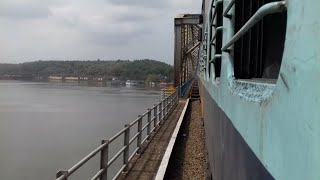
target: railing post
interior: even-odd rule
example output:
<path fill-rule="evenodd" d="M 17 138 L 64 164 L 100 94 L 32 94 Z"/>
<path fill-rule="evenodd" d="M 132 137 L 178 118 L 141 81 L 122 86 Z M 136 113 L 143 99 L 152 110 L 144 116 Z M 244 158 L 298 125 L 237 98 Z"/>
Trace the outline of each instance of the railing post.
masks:
<path fill-rule="evenodd" d="M 138 149 L 137 154 L 141 154 L 141 150 L 142 136 L 142 117 L 143 116 L 139 115 L 138 126 L 138 132 L 139 134 L 137 138 L 137 145 Z"/>
<path fill-rule="evenodd" d="M 156 128 L 157 124 L 157 116 L 158 118 L 157 111 L 157 107 L 158 109 L 157 104 L 155 104 L 154 111 L 154 128 Z"/>
<path fill-rule="evenodd" d="M 168 97 L 167 102 L 168 102 L 168 106 L 167 115 L 170 111 L 171 101 L 170 102 L 171 97 Z"/>
<path fill-rule="evenodd" d="M 165 115 L 166 119 L 167 118 L 168 112 L 168 107 L 169 103 L 168 99 L 170 98 L 166 98 L 165 102 L 166 101 Z"/>
<path fill-rule="evenodd" d="M 107 144 L 106 147 L 101 150 L 100 165 L 100 169 L 104 169 L 105 170 L 103 174 L 100 176 L 100 180 L 107 180 L 108 172 L 108 152 L 109 140 L 102 140 L 101 144 L 105 144 L 105 143 Z"/>
<path fill-rule="evenodd" d="M 173 92 L 170 97 L 170 112 L 172 112 L 173 108 L 173 94 L 174 96 Z"/>
<path fill-rule="evenodd" d="M 177 106 L 179 102 L 179 97 L 177 92 L 176 91 L 175 98 L 175 106 Z"/>
<path fill-rule="evenodd" d="M 162 122 L 162 113 L 163 115 L 162 110 L 162 101 L 160 101 L 159 106 L 159 119 L 160 125 Z"/>
<path fill-rule="evenodd" d="M 164 99 L 163 102 L 163 120 L 165 120 L 166 116 L 166 99 Z"/>
<path fill-rule="evenodd" d="M 178 103 L 178 96 L 176 91 L 174 97 L 174 101 L 175 107 Z"/>
<path fill-rule="evenodd" d="M 171 99 L 172 103 L 172 108 L 174 108 L 175 104 L 175 100 L 174 96 L 175 98 L 175 93 L 173 93 L 172 96 L 172 101 Z"/>
<path fill-rule="evenodd" d="M 147 137 L 148 141 L 150 139 L 151 129 L 151 109 L 148 108 L 148 112 L 147 117 L 148 118 L 147 121 L 148 125 L 147 128 L 147 133 L 148 139 Z"/>
<path fill-rule="evenodd" d="M 56 178 L 58 178 L 62 176 L 63 176 L 65 177 L 61 180 L 68 180 L 68 171 L 66 170 L 59 170 L 56 174 Z"/>
<path fill-rule="evenodd" d="M 124 149 L 123 160 L 123 164 L 125 165 L 124 172 L 128 171 L 127 170 L 128 165 L 129 153 L 129 149 L 130 133 L 130 126 L 131 125 L 127 124 L 125 126 L 126 129 L 124 133 L 124 146 L 126 146 L 125 151 Z"/>

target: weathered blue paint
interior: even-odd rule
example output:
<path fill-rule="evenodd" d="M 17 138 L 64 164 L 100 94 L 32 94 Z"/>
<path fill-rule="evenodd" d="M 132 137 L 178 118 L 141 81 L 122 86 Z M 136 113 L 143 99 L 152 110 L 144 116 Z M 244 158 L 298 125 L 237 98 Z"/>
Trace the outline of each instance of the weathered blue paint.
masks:
<path fill-rule="evenodd" d="M 233 60 L 231 56 L 225 52 L 222 53 L 222 63 L 221 76 L 218 84 L 213 82 L 218 81 L 208 77 L 206 73 L 200 76 L 201 83 L 220 108 L 232 122 L 234 126 L 244 139 L 251 149 L 275 179 L 286 180 L 299 180 L 303 179 L 312 180 L 320 180 L 320 85 L 319 81 L 320 73 L 320 13 L 319 9 L 320 5 L 320 1 L 312 0 L 287 0 L 286 4 L 287 8 L 287 32 L 284 53 L 279 78 L 275 84 L 265 83 L 258 83 L 246 81 L 239 81 L 234 79 Z M 233 26 L 228 18 L 224 18 L 223 23 L 223 46 L 227 43 L 234 34 Z M 232 0 L 224 0 L 224 10 L 228 5 Z M 231 7 L 230 14 L 235 10 Z M 208 4 L 209 0 L 203 3 Z M 209 61 L 208 57 L 205 62 Z M 204 67 L 208 67 L 206 63 Z"/>
<path fill-rule="evenodd" d="M 180 97 L 183 97 L 185 93 L 191 84 L 193 80 L 193 78 L 192 78 L 189 80 L 184 84 L 180 87 Z"/>
<path fill-rule="evenodd" d="M 210 167 L 212 174 L 212 179 L 217 180 L 274 180 L 274 179 L 257 157 L 233 125 L 232 121 L 231 121 L 210 96 L 207 89 L 203 88 L 199 86 L 203 98 L 202 102 L 206 110 L 203 115 L 205 119 L 204 123 L 207 149 L 209 153 L 208 159 L 210 163 Z"/>

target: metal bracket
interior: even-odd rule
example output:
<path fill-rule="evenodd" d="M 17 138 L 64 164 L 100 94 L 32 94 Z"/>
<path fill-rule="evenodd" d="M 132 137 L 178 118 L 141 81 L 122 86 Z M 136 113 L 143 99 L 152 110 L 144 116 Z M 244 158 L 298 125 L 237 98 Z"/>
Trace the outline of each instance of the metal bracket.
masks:
<path fill-rule="evenodd" d="M 68 171 L 66 170 L 59 170 L 56 174 L 56 178 L 61 178 L 59 177 L 64 176 L 61 180 L 67 180 L 68 178 Z"/>

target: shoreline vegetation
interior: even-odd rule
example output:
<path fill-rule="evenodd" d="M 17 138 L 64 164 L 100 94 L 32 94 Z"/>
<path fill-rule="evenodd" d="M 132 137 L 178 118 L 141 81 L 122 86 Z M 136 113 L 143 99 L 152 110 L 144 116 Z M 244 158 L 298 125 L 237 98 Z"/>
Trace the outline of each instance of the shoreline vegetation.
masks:
<path fill-rule="evenodd" d="M 17 64 L 0 64 L 0 80 L 34 80 L 69 81 L 94 81 L 110 83 L 122 83 L 128 81 L 151 83 L 157 83 L 166 82 L 164 83 L 172 82 L 173 78 L 173 66 L 159 61 L 147 59 L 130 61 L 131 60 L 117 60 L 113 61 L 109 60 L 101 60 L 99 59 L 95 61 L 40 61 L 28 62 Z"/>

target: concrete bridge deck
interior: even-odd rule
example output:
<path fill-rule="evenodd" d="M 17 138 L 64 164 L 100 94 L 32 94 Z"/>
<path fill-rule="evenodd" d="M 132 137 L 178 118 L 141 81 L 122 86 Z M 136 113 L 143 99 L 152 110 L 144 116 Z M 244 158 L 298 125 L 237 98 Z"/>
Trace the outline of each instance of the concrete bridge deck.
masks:
<path fill-rule="evenodd" d="M 160 164 L 164 155 L 172 134 L 174 130 L 186 103 L 186 100 L 182 99 L 177 106 L 164 122 L 162 126 L 158 127 L 154 134 L 151 135 L 149 142 L 147 140 L 142 146 L 143 150 L 140 156 L 136 156 L 130 161 L 128 166 L 127 173 L 121 175 L 118 179 L 123 180 L 147 180 L 154 179 L 157 173 Z"/>

